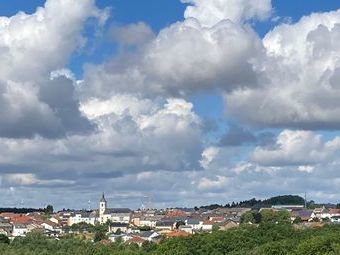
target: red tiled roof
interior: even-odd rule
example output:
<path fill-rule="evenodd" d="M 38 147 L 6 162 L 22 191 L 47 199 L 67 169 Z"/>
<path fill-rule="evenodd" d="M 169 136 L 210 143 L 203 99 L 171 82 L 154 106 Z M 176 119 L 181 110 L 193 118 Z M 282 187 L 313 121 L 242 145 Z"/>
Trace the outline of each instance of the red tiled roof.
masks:
<path fill-rule="evenodd" d="M 166 214 L 166 217 L 172 218 L 175 217 L 186 217 L 187 215 L 187 213 L 183 211 L 179 210 L 173 210 L 175 211 L 171 211 Z"/>
<path fill-rule="evenodd" d="M 338 209 L 332 208 L 334 209 L 330 209 L 329 212 L 331 214 L 340 214 L 340 209 Z M 0 216 L 1 216 L 1 215 L 0 214 Z"/>
<path fill-rule="evenodd" d="M 211 221 L 205 221 L 204 220 L 203 225 L 212 225 L 215 223 Z"/>
<path fill-rule="evenodd" d="M 145 242 L 146 241 L 142 238 L 138 236 L 135 236 L 133 237 L 126 242 L 126 243 L 130 244 L 132 243 L 141 244 Z"/>
<path fill-rule="evenodd" d="M 1 212 L 0 217 L 8 218 L 13 224 L 26 224 L 33 220 L 33 218 L 29 216 L 23 214 L 7 213 L 2 213 Z"/>
<path fill-rule="evenodd" d="M 165 234 L 167 235 L 165 236 L 170 237 L 187 237 L 191 235 L 191 234 L 185 231 L 173 231 Z"/>

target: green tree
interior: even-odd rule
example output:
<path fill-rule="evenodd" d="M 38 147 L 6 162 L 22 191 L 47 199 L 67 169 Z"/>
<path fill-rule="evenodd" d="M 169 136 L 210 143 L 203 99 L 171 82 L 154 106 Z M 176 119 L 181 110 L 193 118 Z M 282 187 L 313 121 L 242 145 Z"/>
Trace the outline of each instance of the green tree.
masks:
<path fill-rule="evenodd" d="M 254 217 L 254 213 L 252 211 L 248 211 L 244 213 L 241 216 L 241 223 L 246 223 L 246 224 L 250 223 L 254 223 L 255 221 Z"/>
<path fill-rule="evenodd" d="M 54 210 L 53 206 L 49 204 L 49 206 L 48 204 L 45 210 L 45 213 L 49 214 L 53 214 Z"/>
<path fill-rule="evenodd" d="M 176 222 L 176 229 L 179 229 L 180 226 L 185 225 L 185 222 L 183 221 L 180 221 Z"/>
<path fill-rule="evenodd" d="M 1 234 L 0 235 L 0 243 L 7 244 L 11 243 L 10 242 L 9 238 L 5 235 Z"/>
<path fill-rule="evenodd" d="M 301 217 L 299 216 L 298 216 L 294 219 L 293 223 L 296 224 L 298 224 L 303 222 Z"/>
<path fill-rule="evenodd" d="M 106 239 L 106 235 L 105 233 L 101 231 L 97 231 L 96 233 L 95 231 L 94 240 L 93 238 L 94 242 L 101 242 L 99 241 L 104 240 Z"/>

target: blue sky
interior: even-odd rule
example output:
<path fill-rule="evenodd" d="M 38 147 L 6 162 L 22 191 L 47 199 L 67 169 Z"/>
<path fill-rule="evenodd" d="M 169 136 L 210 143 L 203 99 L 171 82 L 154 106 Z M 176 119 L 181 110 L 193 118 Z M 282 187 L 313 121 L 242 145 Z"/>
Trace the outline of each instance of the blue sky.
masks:
<path fill-rule="evenodd" d="M 252 0 L 192 0 L 190 6 L 178 0 L 84 0 L 75 2 L 71 0 L 49 0 L 49 8 L 44 8 L 45 0 L 0 1 L 0 16 L 12 18 L 12 22 L 0 24 L 0 108 L 0 156 L 0 190 L 10 198 L 4 202 L 8 206 L 42 206 L 53 201 L 56 207 L 87 207 L 88 200 L 95 201 L 105 190 L 109 202 L 118 206 L 138 207 L 144 195 L 152 196 L 157 207 L 224 203 L 256 197 L 261 198 L 283 194 L 308 194 L 315 201 L 338 202 L 340 194 L 337 188 L 340 184 L 340 135 L 340 94 L 338 87 L 340 76 L 340 49 L 337 42 L 340 34 L 340 2 L 335 0 L 258 0 L 258 5 Z M 38 6 L 42 7 L 38 15 L 34 15 Z M 28 13 L 24 18 L 19 11 Z M 71 198 L 77 199 L 76 206 Z"/>

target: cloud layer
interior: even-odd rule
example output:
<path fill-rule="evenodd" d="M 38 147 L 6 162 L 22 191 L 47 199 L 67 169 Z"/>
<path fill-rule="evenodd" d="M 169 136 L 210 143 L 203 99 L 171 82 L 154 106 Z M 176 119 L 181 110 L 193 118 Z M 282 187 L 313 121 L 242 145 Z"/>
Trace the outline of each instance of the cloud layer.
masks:
<path fill-rule="evenodd" d="M 86 208 L 88 199 L 95 202 L 99 193 L 106 191 L 111 202 L 118 206 L 138 207 L 144 196 L 151 196 L 156 206 L 188 206 L 245 199 L 255 196 L 262 198 L 271 195 L 308 192 L 314 199 L 335 201 L 339 195 L 340 174 L 338 170 L 340 149 L 340 137 L 337 132 L 325 132 L 339 129 L 339 66 L 340 11 L 312 14 L 293 24 L 278 24 L 261 39 L 252 24 L 271 18 L 273 8 L 270 0 L 181 0 L 187 4 L 183 20 L 170 25 L 155 33 L 148 24 L 141 22 L 131 24 L 107 23 L 109 11 L 98 9 L 94 0 L 49 0 L 33 14 L 19 13 L 11 17 L 0 17 L 0 192 L 8 198 L 4 203 L 9 206 L 44 206 L 52 201 L 59 208 L 74 206 Z M 103 29 L 108 35 L 109 47 L 116 47 L 116 53 L 100 63 L 76 63 L 85 67 L 78 81 L 67 67 L 74 54 L 84 48 L 92 35 L 86 33 L 88 25 L 92 30 Z M 198 113 L 197 106 L 208 112 L 217 111 L 209 105 L 193 103 L 196 95 L 213 93 L 224 98 L 226 115 L 216 121 L 218 126 L 214 132 L 205 128 L 205 116 Z M 54 193 L 47 193 L 53 187 Z"/>

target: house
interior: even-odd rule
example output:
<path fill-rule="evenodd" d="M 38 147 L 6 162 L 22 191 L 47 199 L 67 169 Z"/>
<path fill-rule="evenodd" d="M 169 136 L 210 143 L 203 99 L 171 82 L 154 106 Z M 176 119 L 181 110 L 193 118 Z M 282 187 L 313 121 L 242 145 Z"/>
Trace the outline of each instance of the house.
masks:
<path fill-rule="evenodd" d="M 68 218 L 68 226 L 72 226 L 74 224 L 85 223 L 93 225 L 95 225 L 96 221 L 96 213 L 94 212 L 83 211 L 79 211 L 71 214 L 71 217 Z"/>
<path fill-rule="evenodd" d="M 194 233 L 193 232 L 193 230 L 192 226 L 186 225 L 181 225 L 180 227 L 179 225 L 179 230 L 182 231 L 184 231 L 190 234 Z"/>
<path fill-rule="evenodd" d="M 161 235 L 156 232 L 152 231 L 143 231 L 136 235 L 138 236 L 145 240 L 146 241 L 153 242 L 157 242 L 158 240 L 161 236 Z"/>
<path fill-rule="evenodd" d="M 122 240 L 120 241 L 125 242 L 132 238 L 130 235 L 126 234 L 116 234 L 112 233 L 108 235 L 108 239 L 112 242 L 117 242 L 115 241 Z"/>
<path fill-rule="evenodd" d="M 222 216 L 217 216 L 213 215 L 215 216 L 210 216 L 209 219 L 209 221 L 216 222 L 214 223 L 223 222 L 225 221 L 225 218 Z"/>
<path fill-rule="evenodd" d="M 325 208 L 325 206 L 324 206 L 320 208 L 315 208 L 312 213 L 311 217 L 312 219 L 316 218 L 320 220 L 323 220 L 328 218 L 329 220 L 331 216 L 330 213 L 329 209 Z"/>
<path fill-rule="evenodd" d="M 340 223 L 340 216 L 332 216 L 330 219 L 332 223 Z"/>
<path fill-rule="evenodd" d="M 25 237 L 27 233 L 29 233 L 30 232 L 27 227 L 27 225 L 23 224 L 13 224 L 13 228 L 12 235 L 14 237 Z"/>
<path fill-rule="evenodd" d="M 13 225 L 8 222 L 0 222 L 0 234 L 7 235 L 5 236 L 10 236 L 12 233 L 13 229 Z"/>
<path fill-rule="evenodd" d="M 203 221 L 199 220 L 200 219 L 191 218 L 189 219 L 187 219 L 185 223 L 186 223 L 186 225 L 191 227 L 194 230 L 198 230 L 202 229 Z"/>
<path fill-rule="evenodd" d="M 158 221 L 156 224 L 155 228 L 158 230 L 163 231 L 161 230 L 165 230 L 172 231 L 174 228 L 175 222 L 173 221 Z"/>
<path fill-rule="evenodd" d="M 225 231 L 230 229 L 239 227 L 239 223 L 235 221 L 228 219 L 230 220 L 227 220 L 223 222 L 217 224 L 217 225 L 219 228 L 219 230 Z"/>
<path fill-rule="evenodd" d="M 301 209 L 303 210 L 295 210 L 291 212 L 291 219 L 293 222 L 296 218 L 300 218 L 303 222 L 307 222 L 311 220 L 312 220 L 311 216 L 313 212 L 313 210 Z"/>
<path fill-rule="evenodd" d="M 56 218 L 59 222 L 57 222 L 63 226 L 68 226 L 68 223 L 69 219 L 73 214 L 74 213 L 68 210 L 66 210 L 58 212 L 55 216 Z"/>
<path fill-rule="evenodd" d="M 340 216 L 340 209 L 332 208 L 333 209 L 329 209 L 329 214 L 330 218 L 336 216 Z"/>
<path fill-rule="evenodd" d="M 0 217 L 0 234 L 7 235 L 5 236 L 10 236 L 12 234 L 13 226 L 10 222 L 9 219 L 7 219 Z"/>
<path fill-rule="evenodd" d="M 169 210 L 166 215 L 167 218 L 180 218 L 178 217 L 185 218 L 189 216 L 187 215 L 191 215 L 190 214 L 182 210 L 174 209 L 173 210 Z"/>
<path fill-rule="evenodd" d="M 59 238 L 60 234 L 61 233 L 56 231 L 45 229 L 44 231 L 44 235 L 51 238 Z"/>
<path fill-rule="evenodd" d="M 295 210 L 302 210 L 304 209 L 304 205 L 274 205 L 270 207 L 274 210 L 286 210 L 290 211 Z"/>
<path fill-rule="evenodd" d="M 109 232 L 112 233 L 117 233 L 117 231 L 120 231 L 126 233 L 128 230 L 129 226 L 130 225 L 126 223 L 114 222 L 109 225 Z"/>
<path fill-rule="evenodd" d="M 9 220 L 10 223 L 15 224 L 27 224 L 32 221 L 33 221 L 33 217 L 24 214 L 6 213 L 2 213 L 1 212 L 0 217 L 4 219 Z"/>
<path fill-rule="evenodd" d="M 140 248 L 144 242 L 145 242 L 147 241 L 142 238 L 138 236 L 133 236 L 132 238 L 128 239 L 125 243 L 129 245 L 130 244 L 137 244 Z"/>
<path fill-rule="evenodd" d="M 55 232 L 62 233 L 62 227 L 56 223 L 49 220 L 45 221 L 40 224 L 45 230 L 47 230 Z"/>
<path fill-rule="evenodd" d="M 151 216 L 146 217 L 142 216 L 139 220 L 139 226 L 145 226 L 143 227 L 147 226 L 146 227 L 154 228 L 156 227 L 156 223 L 162 219 L 162 216 L 153 216 L 149 217 Z"/>
<path fill-rule="evenodd" d="M 212 231 L 214 223 L 215 222 L 208 221 L 204 221 L 201 228 L 202 231 Z"/>

